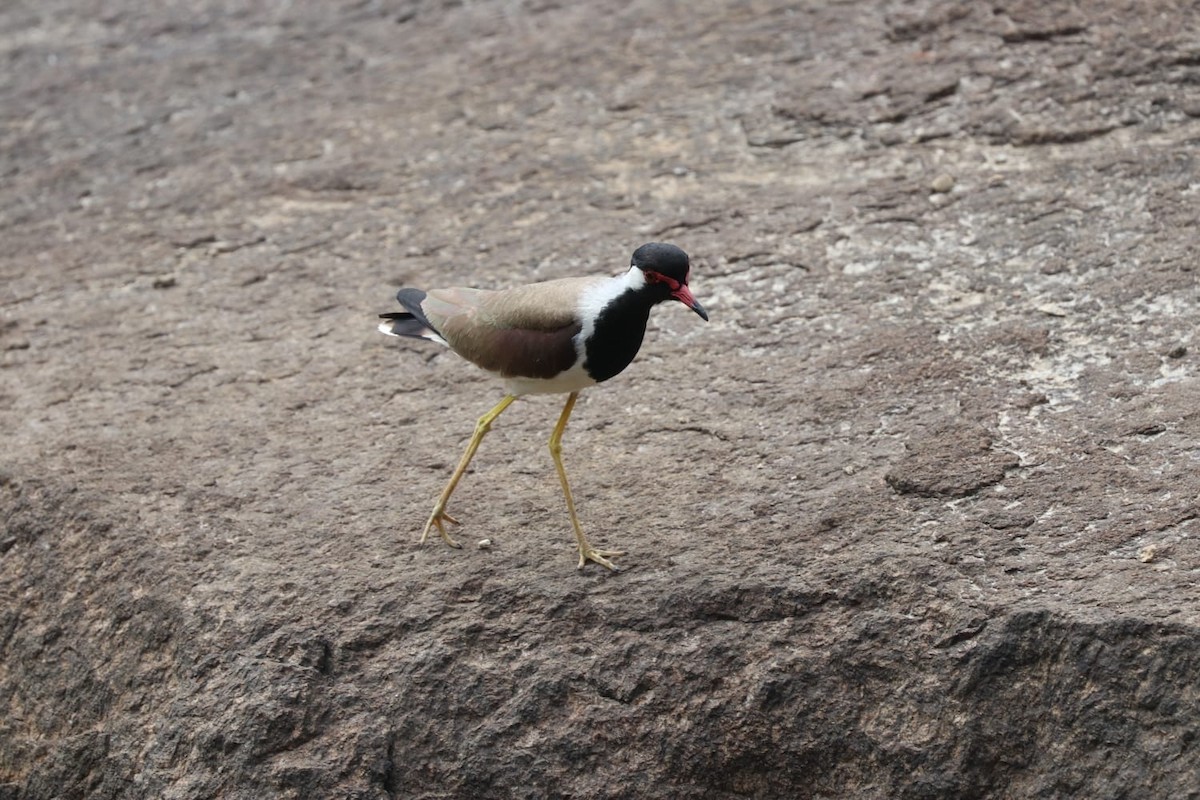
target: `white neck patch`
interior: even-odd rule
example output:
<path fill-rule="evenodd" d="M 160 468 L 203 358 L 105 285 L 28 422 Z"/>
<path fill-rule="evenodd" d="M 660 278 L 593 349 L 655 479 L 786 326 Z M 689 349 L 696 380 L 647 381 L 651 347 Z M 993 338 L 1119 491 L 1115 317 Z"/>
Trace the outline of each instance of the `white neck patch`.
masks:
<path fill-rule="evenodd" d="M 579 317 L 582 323 L 582 329 L 575 339 L 576 348 L 581 363 L 585 356 L 584 343 L 594 332 L 596 319 L 610 302 L 628 290 L 637 291 L 646 285 L 645 273 L 640 269 L 632 266 L 622 275 L 611 278 L 585 291 L 580 298 L 578 306 Z"/>
<path fill-rule="evenodd" d="M 625 287 L 635 291 L 640 289 L 645 286 L 647 282 L 643 270 L 633 266 L 631 266 L 627 272 L 621 277 Z"/>

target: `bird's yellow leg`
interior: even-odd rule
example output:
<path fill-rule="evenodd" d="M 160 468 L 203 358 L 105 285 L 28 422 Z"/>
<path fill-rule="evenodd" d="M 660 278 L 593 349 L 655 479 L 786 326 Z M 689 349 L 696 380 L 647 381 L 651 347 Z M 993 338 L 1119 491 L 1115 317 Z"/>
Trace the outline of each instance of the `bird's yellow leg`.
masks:
<path fill-rule="evenodd" d="M 624 551 L 614 551 L 596 550 L 588 543 L 578 520 L 574 502 L 561 456 L 562 447 L 561 440 L 579 392 L 572 392 L 567 400 L 549 441 L 549 448 L 553 458 L 565 497 L 569 514 L 574 530 L 580 554 L 578 568 L 582 569 L 588 560 L 593 561 L 611 570 L 618 571 L 617 567 L 606 558 L 624 555 Z"/>
<path fill-rule="evenodd" d="M 459 521 L 446 512 L 445 508 L 451 496 L 469 465 L 483 438 L 490 429 L 493 422 L 505 409 L 515 401 L 516 397 L 512 395 L 506 395 L 497 405 L 479 419 L 467 448 L 450 479 L 437 501 L 423 531 L 421 542 L 424 543 L 430 532 L 435 527 L 447 545 L 457 548 L 462 547 L 447 534 L 444 525 L 445 521 L 459 525 Z"/>

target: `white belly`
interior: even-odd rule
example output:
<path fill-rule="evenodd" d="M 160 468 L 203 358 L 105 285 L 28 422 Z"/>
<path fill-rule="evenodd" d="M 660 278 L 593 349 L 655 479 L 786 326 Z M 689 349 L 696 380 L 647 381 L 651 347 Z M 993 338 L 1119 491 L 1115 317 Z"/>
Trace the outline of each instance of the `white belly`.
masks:
<path fill-rule="evenodd" d="M 516 377 L 504 379 L 507 390 L 512 395 L 567 393 L 578 391 L 596 384 L 583 368 L 581 359 L 577 359 L 576 363 L 568 370 L 552 378 L 544 379 Z"/>

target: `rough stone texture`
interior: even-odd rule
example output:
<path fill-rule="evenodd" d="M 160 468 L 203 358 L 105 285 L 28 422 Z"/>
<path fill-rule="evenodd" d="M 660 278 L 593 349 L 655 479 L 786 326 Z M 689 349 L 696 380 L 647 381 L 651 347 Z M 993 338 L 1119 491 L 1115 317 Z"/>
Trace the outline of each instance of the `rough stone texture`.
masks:
<path fill-rule="evenodd" d="M 1200 382 L 1197 378 L 1200 24 L 1191 3 L 883 2 L 385 2 L 271 3 L 39 0 L 0 7 L 0 354 L 0 512 L 0 798 L 792 797 L 927 798 L 1200 797 L 1200 547 Z M 377 336 L 373 322 L 398 285 L 488 285 L 621 269 L 633 248 L 649 239 L 675 240 L 695 256 L 694 292 L 713 314 L 707 326 L 681 308 L 659 308 L 639 361 L 577 408 L 565 447 L 584 523 L 598 545 L 626 549 L 623 574 L 574 570 L 571 535 L 545 444 L 559 401 L 524 400 L 500 420 L 452 503 L 467 543 L 490 537 L 491 549 L 418 546 L 415 538 L 476 417 L 497 401 L 500 387 L 443 351 Z"/>

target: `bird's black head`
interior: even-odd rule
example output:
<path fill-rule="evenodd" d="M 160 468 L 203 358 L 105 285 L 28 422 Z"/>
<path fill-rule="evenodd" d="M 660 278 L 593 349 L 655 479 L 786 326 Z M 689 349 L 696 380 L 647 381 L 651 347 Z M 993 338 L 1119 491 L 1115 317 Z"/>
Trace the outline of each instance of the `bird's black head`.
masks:
<path fill-rule="evenodd" d="M 708 315 L 703 307 L 692 295 L 688 287 L 688 281 L 690 274 L 690 263 L 688 255 L 677 246 L 665 243 L 647 243 L 635 250 L 632 257 L 631 266 L 639 269 L 644 273 L 647 285 L 647 290 L 654 293 L 657 302 L 672 298 L 679 300 L 698 314 L 704 320 L 708 321 Z"/>
<path fill-rule="evenodd" d="M 648 273 L 652 271 L 684 284 L 688 282 L 690 263 L 688 255 L 680 248 L 672 244 L 652 242 L 641 246 L 633 253 L 631 265 Z"/>

